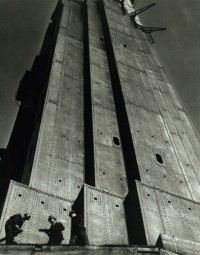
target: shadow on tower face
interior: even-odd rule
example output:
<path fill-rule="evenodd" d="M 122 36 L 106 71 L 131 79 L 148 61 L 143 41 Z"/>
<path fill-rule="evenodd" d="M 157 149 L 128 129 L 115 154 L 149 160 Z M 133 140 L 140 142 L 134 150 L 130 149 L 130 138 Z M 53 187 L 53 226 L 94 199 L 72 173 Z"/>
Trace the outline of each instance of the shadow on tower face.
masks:
<path fill-rule="evenodd" d="M 126 217 L 127 230 L 128 234 L 129 242 L 130 245 L 143 245 L 147 244 L 147 242 L 145 232 L 142 215 L 139 199 L 137 190 L 136 185 L 137 184 L 133 184 L 134 186 L 125 199 L 124 204 L 125 211 Z"/>

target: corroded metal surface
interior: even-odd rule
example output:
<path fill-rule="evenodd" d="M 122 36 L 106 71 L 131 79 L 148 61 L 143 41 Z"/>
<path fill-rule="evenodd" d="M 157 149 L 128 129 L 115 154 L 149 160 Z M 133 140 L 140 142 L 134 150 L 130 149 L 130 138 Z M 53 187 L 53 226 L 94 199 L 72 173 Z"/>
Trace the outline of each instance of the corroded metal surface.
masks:
<path fill-rule="evenodd" d="M 28 213 L 32 216 L 30 220 L 25 222 L 22 228 L 24 231 L 15 238 L 16 242 L 20 244 L 33 244 L 42 243 L 44 244 L 48 242 L 48 236 L 44 233 L 39 231 L 40 227 L 42 229 L 49 228 L 48 217 L 53 214 L 65 227 L 65 229 L 63 232 L 64 239 L 62 243 L 67 244 L 69 243 L 71 224 L 71 220 L 69 216 L 69 212 L 71 209 L 71 202 L 66 200 L 62 200 L 61 198 L 52 196 L 48 194 L 29 187 L 15 182 L 11 182 L 10 185 L 5 203 L 2 215 L 0 222 L 0 239 L 5 237 L 5 223 L 12 215 L 20 213 L 21 214 Z"/>

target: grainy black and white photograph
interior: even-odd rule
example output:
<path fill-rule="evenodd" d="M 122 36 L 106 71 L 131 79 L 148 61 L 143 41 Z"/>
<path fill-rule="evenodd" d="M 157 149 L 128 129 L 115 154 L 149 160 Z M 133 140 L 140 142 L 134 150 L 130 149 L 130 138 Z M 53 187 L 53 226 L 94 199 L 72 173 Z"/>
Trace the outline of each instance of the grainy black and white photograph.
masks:
<path fill-rule="evenodd" d="M 4 0 L 0 0 L 0 250 L 0 254 L 16 254 L 83 255 L 119 255 L 131 254 L 138 255 L 200 255 L 200 75 L 200 24 L 199 20 L 200 0 Z"/>

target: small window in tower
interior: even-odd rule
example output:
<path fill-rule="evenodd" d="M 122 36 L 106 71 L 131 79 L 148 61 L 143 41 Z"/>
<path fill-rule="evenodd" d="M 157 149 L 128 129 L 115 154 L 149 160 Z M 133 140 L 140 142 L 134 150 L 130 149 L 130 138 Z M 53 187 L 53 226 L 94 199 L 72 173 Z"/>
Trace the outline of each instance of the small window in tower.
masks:
<path fill-rule="evenodd" d="M 119 146 L 120 144 L 119 138 L 117 137 L 113 137 L 113 141 L 115 145 Z"/>
<path fill-rule="evenodd" d="M 161 164 L 163 164 L 163 160 L 161 155 L 159 154 L 155 154 L 157 162 Z"/>

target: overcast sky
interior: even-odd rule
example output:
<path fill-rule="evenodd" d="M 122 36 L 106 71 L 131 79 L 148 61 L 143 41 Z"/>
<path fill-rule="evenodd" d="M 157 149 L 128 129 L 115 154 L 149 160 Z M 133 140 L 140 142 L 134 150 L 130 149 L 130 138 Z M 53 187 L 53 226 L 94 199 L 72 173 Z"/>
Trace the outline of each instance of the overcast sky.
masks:
<path fill-rule="evenodd" d="M 155 45 L 161 60 L 178 94 L 198 133 L 200 134 L 200 38 L 200 0 L 157 0 L 153 1 L 147 0 L 136 0 L 136 9 L 156 1 L 157 5 L 145 12 L 140 16 L 145 26 L 156 26 L 167 27 L 167 31 L 154 33 Z M 33 62 L 34 58 L 39 52 L 47 26 L 49 22 L 51 14 L 58 0 L 0 0 L 0 147 L 6 147 L 14 122 L 18 108 L 15 98 L 15 94 L 19 85 L 19 82 L 23 75 L 26 69 L 30 69 Z"/>

